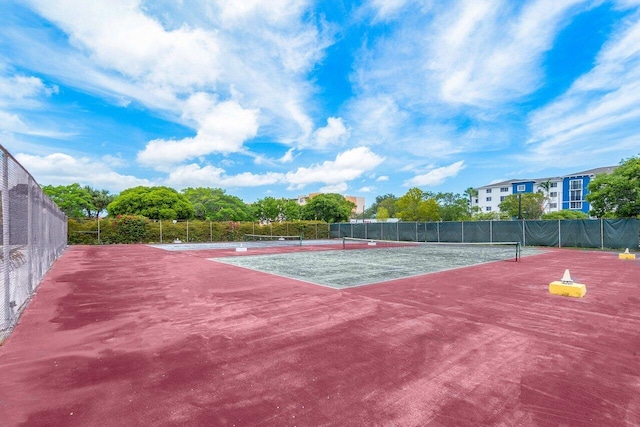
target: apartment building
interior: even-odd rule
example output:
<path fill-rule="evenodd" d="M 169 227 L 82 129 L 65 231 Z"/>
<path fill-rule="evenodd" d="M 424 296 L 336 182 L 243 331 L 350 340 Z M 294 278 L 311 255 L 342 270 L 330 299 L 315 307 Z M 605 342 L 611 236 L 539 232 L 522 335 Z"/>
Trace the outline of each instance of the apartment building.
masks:
<path fill-rule="evenodd" d="M 563 176 L 532 179 L 514 179 L 491 184 L 476 188 L 478 195 L 471 203 L 472 207 L 478 207 L 482 213 L 500 212 L 499 205 L 508 195 L 541 192 L 547 196 L 545 201 L 544 212 L 546 213 L 568 209 L 581 211 L 588 214 L 590 206 L 585 197 L 588 193 L 588 184 L 597 174 L 610 173 L 614 170 L 616 166 L 607 166 L 588 170 Z"/>

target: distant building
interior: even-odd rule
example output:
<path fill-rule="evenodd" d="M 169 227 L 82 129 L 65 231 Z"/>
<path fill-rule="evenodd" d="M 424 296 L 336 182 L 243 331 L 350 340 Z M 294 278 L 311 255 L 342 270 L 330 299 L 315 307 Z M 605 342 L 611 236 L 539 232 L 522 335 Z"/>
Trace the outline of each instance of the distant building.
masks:
<path fill-rule="evenodd" d="M 343 195 L 345 199 L 355 204 L 355 207 L 352 211 L 352 213 L 357 214 L 362 214 L 365 209 L 365 199 L 366 198 L 362 197 Z M 298 196 L 297 201 L 299 205 L 303 206 L 312 198 L 322 193 L 315 192 L 317 193 L 311 193 L 308 195 L 304 195 Z"/>
<path fill-rule="evenodd" d="M 479 208 L 480 212 L 485 213 L 500 212 L 499 205 L 507 196 L 514 194 L 520 194 L 540 192 L 548 196 L 544 208 L 545 213 L 563 210 L 577 210 L 588 214 L 591 206 L 585 199 L 589 182 L 598 174 L 605 173 L 611 173 L 616 167 L 611 166 L 587 170 L 563 176 L 533 179 L 513 179 L 476 188 L 478 196 L 472 200 L 471 206 Z M 547 181 L 549 183 L 548 194 L 545 188 Z"/>

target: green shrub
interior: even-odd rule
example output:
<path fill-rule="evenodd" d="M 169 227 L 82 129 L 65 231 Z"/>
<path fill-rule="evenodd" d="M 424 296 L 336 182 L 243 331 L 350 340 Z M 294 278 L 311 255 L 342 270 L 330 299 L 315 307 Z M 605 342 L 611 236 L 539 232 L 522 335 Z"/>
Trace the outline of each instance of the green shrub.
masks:
<path fill-rule="evenodd" d="M 581 211 L 569 210 L 562 210 L 560 211 L 552 212 L 541 215 L 543 220 L 556 220 L 577 219 L 589 219 L 588 215 Z"/>
<path fill-rule="evenodd" d="M 116 243 L 142 243 L 146 234 L 146 224 L 149 220 L 144 217 L 136 215 L 118 215 L 115 220 L 114 223 L 118 238 Z"/>

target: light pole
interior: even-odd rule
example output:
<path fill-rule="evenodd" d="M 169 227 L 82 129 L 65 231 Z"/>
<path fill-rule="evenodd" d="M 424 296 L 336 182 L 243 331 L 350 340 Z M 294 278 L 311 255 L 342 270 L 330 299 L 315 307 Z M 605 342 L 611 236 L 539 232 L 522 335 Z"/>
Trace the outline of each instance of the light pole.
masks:
<path fill-rule="evenodd" d="M 518 219 L 521 220 L 522 220 L 522 193 L 518 192 Z"/>

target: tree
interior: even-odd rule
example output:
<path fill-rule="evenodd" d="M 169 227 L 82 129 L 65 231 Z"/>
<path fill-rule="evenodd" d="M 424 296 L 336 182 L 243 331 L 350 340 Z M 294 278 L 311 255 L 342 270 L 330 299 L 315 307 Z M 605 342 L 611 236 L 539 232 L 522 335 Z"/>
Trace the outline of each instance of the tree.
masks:
<path fill-rule="evenodd" d="M 96 209 L 92 202 L 92 196 L 87 190 L 88 187 L 83 188 L 77 182 L 66 186 L 53 186 L 49 185 L 42 187 L 43 190 L 69 218 L 83 218 Z"/>
<path fill-rule="evenodd" d="M 523 194 L 513 194 L 505 197 L 505 199 L 499 204 L 500 212 L 506 212 L 511 218 L 528 219 L 540 219 L 543 212 L 544 195 L 541 193 L 525 193 Z"/>
<path fill-rule="evenodd" d="M 435 199 L 431 198 L 425 200 L 428 194 L 418 188 L 415 187 L 408 190 L 407 193 L 399 198 L 396 203 L 397 211 L 396 213 L 399 218 L 404 221 L 420 221 L 439 220 L 439 207 Z"/>
<path fill-rule="evenodd" d="M 473 200 L 477 198 L 478 196 L 478 190 L 472 187 L 470 187 L 465 190 L 464 195 L 467 197 L 468 201 L 468 205 L 470 214 L 478 213 L 481 209 L 477 206 L 473 206 Z"/>
<path fill-rule="evenodd" d="M 225 190 L 218 188 L 208 188 L 202 187 L 194 188 L 188 187 L 181 192 L 192 205 L 194 209 L 194 217 L 201 220 L 218 221 L 248 221 L 255 218 L 251 207 L 244 203 L 242 199 L 232 195 L 226 194 Z"/>
<path fill-rule="evenodd" d="M 302 216 L 302 208 L 296 200 L 289 200 L 281 199 L 285 200 L 281 208 L 282 216 L 282 221 L 293 221 L 300 220 Z"/>
<path fill-rule="evenodd" d="M 433 196 L 439 206 L 439 216 L 442 221 L 460 221 L 470 219 L 471 215 L 469 200 L 459 194 L 450 193 L 438 193 Z"/>
<path fill-rule="evenodd" d="M 86 213 L 89 218 L 93 217 L 98 218 L 102 212 L 104 212 L 109 204 L 114 200 L 115 196 L 109 194 L 107 190 L 98 190 L 93 188 L 89 186 L 85 186 L 84 189 L 89 193 L 91 201 L 91 207 L 88 209 L 86 209 Z"/>
<path fill-rule="evenodd" d="M 395 217 L 396 211 L 395 204 L 397 200 L 396 196 L 392 194 L 386 194 L 381 196 L 377 196 L 375 201 L 370 207 L 366 209 L 364 214 L 366 218 L 376 217 L 379 208 L 383 207 L 387 210 L 388 214 L 388 218 Z"/>
<path fill-rule="evenodd" d="M 589 183 L 588 188 L 589 192 L 586 196 L 586 200 L 591 203 L 591 215 L 601 218 L 604 217 L 625 218 L 636 217 L 640 216 L 640 157 L 633 157 L 621 161 L 620 165 L 610 174 L 599 174 Z"/>
<path fill-rule="evenodd" d="M 377 211 L 376 214 L 376 220 L 381 221 L 386 221 L 389 217 L 389 213 L 387 209 L 385 207 L 381 206 L 380 206 Z"/>
<path fill-rule="evenodd" d="M 544 196 L 543 205 L 543 210 L 544 212 L 549 204 L 550 195 L 551 183 L 550 178 L 545 181 L 540 183 L 539 186 L 542 189 L 540 190 Z"/>
<path fill-rule="evenodd" d="M 150 219 L 188 219 L 193 218 L 195 211 L 193 205 L 186 197 L 175 190 L 164 186 L 150 187 L 138 186 L 123 191 L 106 207 L 111 216 L 122 215 L 140 215 Z"/>
<path fill-rule="evenodd" d="M 301 208 L 296 201 L 283 198 L 279 199 L 272 197 L 266 197 L 255 202 L 252 206 L 255 215 L 260 221 L 267 222 L 277 222 L 299 220 L 301 216 Z"/>
<path fill-rule="evenodd" d="M 308 220 L 322 220 L 331 223 L 348 221 L 351 211 L 355 208 L 355 204 L 345 199 L 342 195 L 334 193 L 318 194 L 310 199 L 302 208 L 302 218 Z"/>

